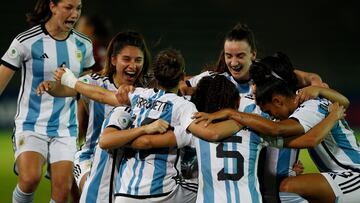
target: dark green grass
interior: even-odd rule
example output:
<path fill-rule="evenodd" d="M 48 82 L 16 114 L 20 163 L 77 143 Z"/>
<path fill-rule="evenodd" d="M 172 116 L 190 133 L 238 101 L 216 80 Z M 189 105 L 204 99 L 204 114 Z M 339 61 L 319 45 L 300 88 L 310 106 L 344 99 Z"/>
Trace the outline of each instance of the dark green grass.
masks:
<path fill-rule="evenodd" d="M 11 202 L 12 192 L 16 184 L 17 180 L 17 176 L 13 172 L 13 168 L 14 156 L 12 148 L 11 135 L 11 131 L 0 131 L 0 185 L 1 183 L 0 190 L 0 195 L 1 199 L 0 202 Z M 35 194 L 35 202 L 43 203 L 44 202 L 49 202 L 50 196 L 50 181 L 45 178 L 43 178 Z M 305 167 L 305 173 L 317 172 L 318 171 L 312 161 L 309 157 L 306 150 L 301 150 L 300 158 Z M 360 142 L 360 132 L 358 129 L 357 134 L 358 139 Z"/>

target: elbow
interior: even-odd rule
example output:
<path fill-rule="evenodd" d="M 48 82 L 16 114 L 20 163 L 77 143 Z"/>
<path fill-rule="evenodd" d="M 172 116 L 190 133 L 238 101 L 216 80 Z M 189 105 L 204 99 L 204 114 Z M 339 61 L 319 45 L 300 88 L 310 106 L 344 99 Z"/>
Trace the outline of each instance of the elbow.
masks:
<path fill-rule="evenodd" d="M 108 143 L 107 144 L 106 140 L 104 140 L 103 136 L 100 136 L 99 143 L 100 148 L 105 150 L 110 149 L 110 147 Z"/>

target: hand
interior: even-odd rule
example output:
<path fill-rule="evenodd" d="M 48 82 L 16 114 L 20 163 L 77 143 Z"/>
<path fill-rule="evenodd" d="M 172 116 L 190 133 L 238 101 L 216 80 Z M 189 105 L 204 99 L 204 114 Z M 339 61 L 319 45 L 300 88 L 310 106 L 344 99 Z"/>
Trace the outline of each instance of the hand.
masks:
<path fill-rule="evenodd" d="M 135 89 L 135 87 L 131 85 L 122 84 L 124 85 L 120 85 L 116 93 L 115 94 L 116 97 L 119 103 L 123 105 L 125 104 L 130 105 L 129 96 L 128 97 L 129 92 L 133 92 Z"/>
<path fill-rule="evenodd" d="M 166 132 L 169 126 L 169 123 L 167 121 L 160 119 L 159 119 L 155 121 L 150 124 L 148 124 L 144 126 L 145 130 L 145 131 L 147 134 L 162 133 Z"/>
<path fill-rule="evenodd" d="M 226 109 L 224 109 L 210 114 L 208 113 L 202 112 L 198 112 L 194 113 L 192 117 L 193 119 L 195 118 L 194 122 L 197 123 L 202 122 L 200 121 L 205 121 L 205 124 L 203 125 L 207 126 L 213 121 L 219 119 L 227 119 L 229 116 L 230 115 L 228 110 Z"/>
<path fill-rule="evenodd" d="M 304 171 L 304 167 L 301 161 L 299 159 L 293 166 L 292 170 L 294 171 L 296 175 L 302 174 Z"/>
<path fill-rule="evenodd" d="M 60 80 L 62 85 L 68 86 L 69 87 L 73 89 L 75 89 L 75 85 L 78 80 L 70 69 L 66 68 L 59 68 L 55 70 L 54 75 L 55 80 L 59 81 Z"/>
<path fill-rule="evenodd" d="M 36 89 L 36 93 L 39 97 L 40 96 L 45 92 L 47 92 L 51 90 L 52 89 L 55 82 L 53 81 L 44 81 L 40 83 Z"/>
<path fill-rule="evenodd" d="M 308 86 L 298 90 L 298 92 L 296 96 L 295 102 L 303 103 L 303 102 L 308 100 L 313 99 L 319 96 L 321 88 L 322 87 L 316 86 Z"/>
<path fill-rule="evenodd" d="M 328 107 L 329 115 L 327 116 L 333 115 L 338 120 L 342 119 L 346 116 L 345 109 L 343 106 L 341 106 L 336 102 L 332 104 Z"/>

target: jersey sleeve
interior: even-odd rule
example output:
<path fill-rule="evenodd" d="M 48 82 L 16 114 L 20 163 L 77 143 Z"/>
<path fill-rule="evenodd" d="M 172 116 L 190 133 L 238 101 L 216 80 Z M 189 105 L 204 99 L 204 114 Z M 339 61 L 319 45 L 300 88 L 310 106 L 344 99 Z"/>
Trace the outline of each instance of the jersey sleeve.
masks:
<path fill-rule="evenodd" d="M 189 87 L 189 85 L 192 87 L 196 87 L 199 82 L 203 77 L 210 76 L 214 74 L 214 72 L 209 71 L 205 71 L 197 75 L 192 77 L 193 78 L 188 79 L 186 83 Z"/>
<path fill-rule="evenodd" d="M 305 133 L 315 126 L 316 125 L 323 120 L 328 112 L 327 108 L 330 103 L 328 100 L 321 100 L 323 101 L 315 100 L 308 100 L 302 104 L 295 110 L 293 114 L 288 117 L 296 120 L 303 126 L 304 130 Z"/>
<path fill-rule="evenodd" d="M 184 127 L 180 125 L 176 126 L 174 126 L 174 132 L 176 139 L 178 149 L 179 148 L 181 148 L 185 146 L 190 145 L 191 141 L 192 135 L 191 133 L 188 133 Z"/>
<path fill-rule="evenodd" d="M 24 46 L 16 39 L 14 39 L 6 52 L 3 56 L 1 60 L 1 63 L 9 68 L 10 68 L 16 71 L 20 69 L 22 65 L 23 61 L 25 61 L 26 55 L 25 56 L 26 51 Z"/>
<path fill-rule="evenodd" d="M 95 61 L 93 51 L 93 47 L 91 43 L 90 43 L 86 45 L 88 46 L 87 47 L 85 55 L 83 62 L 83 65 L 84 69 L 88 69 L 95 65 Z"/>
<path fill-rule="evenodd" d="M 130 107 L 119 106 L 121 107 L 116 107 L 109 115 L 107 119 L 104 123 L 106 125 L 103 127 L 112 127 L 116 128 L 120 130 L 122 129 L 126 129 L 130 126 L 132 121 L 130 115 Z"/>
<path fill-rule="evenodd" d="M 183 98 L 184 102 L 177 110 L 178 111 L 173 113 L 178 116 L 178 120 L 179 120 L 181 126 L 183 126 L 183 128 L 187 129 L 190 124 L 191 124 L 194 119 L 192 117 L 195 112 L 198 112 L 195 106 L 192 102 L 188 101 Z"/>

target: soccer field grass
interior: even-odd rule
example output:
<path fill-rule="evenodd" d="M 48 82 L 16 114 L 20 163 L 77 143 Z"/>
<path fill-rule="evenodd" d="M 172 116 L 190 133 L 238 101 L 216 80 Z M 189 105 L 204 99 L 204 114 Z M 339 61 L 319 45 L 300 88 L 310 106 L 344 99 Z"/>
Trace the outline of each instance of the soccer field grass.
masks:
<path fill-rule="evenodd" d="M 12 192 L 16 184 L 17 180 L 17 176 L 14 174 L 13 169 L 14 156 L 13 154 L 11 138 L 12 134 L 11 131 L 0 131 L 0 181 L 1 181 L 0 194 L 1 199 L 0 202 L 11 202 Z M 50 196 L 50 182 L 45 178 L 43 178 L 35 194 L 35 200 L 34 202 L 38 203 L 49 202 Z M 309 157 L 306 150 L 301 150 L 300 158 L 305 167 L 305 173 L 317 172 L 318 171 L 312 161 Z M 360 138 L 360 131 L 357 131 L 357 137 Z"/>

